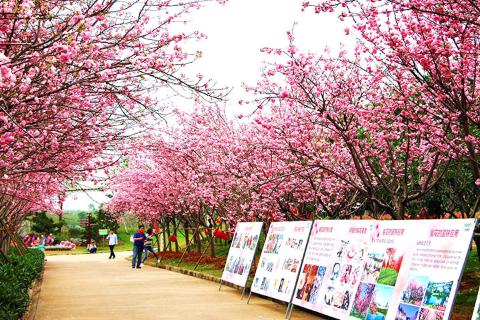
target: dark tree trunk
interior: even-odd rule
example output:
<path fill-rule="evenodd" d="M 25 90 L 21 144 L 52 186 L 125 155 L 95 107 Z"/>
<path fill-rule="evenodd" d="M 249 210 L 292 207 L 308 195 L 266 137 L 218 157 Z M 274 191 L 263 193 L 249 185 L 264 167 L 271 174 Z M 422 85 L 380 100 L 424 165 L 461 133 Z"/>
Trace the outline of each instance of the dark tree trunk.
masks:
<path fill-rule="evenodd" d="M 175 248 L 175 252 L 178 252 L 179 250 L 178 243 L 177 230 L 177 225 L 176 220 L 177 219 L 173 218 L 172 222 L 174 230 L 173 229 L 173 233 L 177 239 L 177 241 L 174 242 Z"/>
<path fill-rule="evenodd" d="M 166 252 L 167 248 L 166 230 L 166 226 L 165 221 L 166 220 L 162 219 L 162 226 L 163 230 L 162 234 L 163 242 L 163 252 Z"/>
<path fill-rule="evenodd" d="M 210 245 L 210 255 L 211 257 L 215 257 L 215 245 L 214 238 L 211 231 L 210 233 L 209 231 Z"/>
<path fill-rule="evenodd" d="M 480 259 L 480 236 L 474 236 L 474 238 L 473 238 L 476 245 L 477 257 L 478 255 L 479 261 Z"/>
<path fill-rule="evenodd" d="M 166 227 L 168 242 L 168 251 L 171 252 L 172 250 L 172 248 L 170 238 L 171 235 L 170 230 L 170 222 L 168 219 L 166 222 Z"/>
<path fill-rule="evenodd" d="M 198 228 L 197 231 L 195 233 L 194 241 L 195 241 L 197 249 L 198 254 L 200 254 L 202 253 L 202 249 L 200 235 L 200 231 Z"/>
<path fill-rule="evenodd" d="M 187 246 L 186 249 L 187 252 L 190 253 L 190 245 L 189 232 L 188 227 L 189 227 L 188 223 L 184 223 L 185 238 L 186 246 Z"/>

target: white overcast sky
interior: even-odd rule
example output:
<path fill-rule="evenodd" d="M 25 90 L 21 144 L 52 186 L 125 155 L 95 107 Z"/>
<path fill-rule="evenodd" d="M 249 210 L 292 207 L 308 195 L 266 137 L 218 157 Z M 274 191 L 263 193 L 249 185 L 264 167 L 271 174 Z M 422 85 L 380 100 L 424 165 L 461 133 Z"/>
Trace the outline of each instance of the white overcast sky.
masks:
<path fill-rule="evenodd" d="M 294 32 L 297 47 L 302 51 L 320 53 L 328 46 L 333 53 L 338 52 L 341 42 L 351 49 L 353 41 L 345 36 L 344 30 L 346 25 L 338 20 L 337 16 L 333 14 L 314 14 L 311 9 L 301 12 L 301 0 L 230 0 L 223 6 L 216 3 L 207 4 L 207 7 L 193 13 L 188 28 L 206 33 L 208 38 L 192 45 L 192 51 L 201 50 L 204 56 L 194 65 L 195 71 L 189 74 L 202 73 L 206 77 L 216 80 L 220 86 L 227 86 L 233 88 L 227 107 L 229 114 L 241 114 L 243 109 L 236 104 L 244 95 L 241 83 L 255 84 L 260 74 L 262 62 L 268 57 L 258 51 L 264 47 L 285 48 L 288 44 L 286 32 L 290 30 L 296 21 Z M 90 204 L 97 206 L 108 199 L 102 192 L 89 192 L 89 194 L 77 193 L 68 196 L 63 206 L 63 210 L 88 210 Z"/>

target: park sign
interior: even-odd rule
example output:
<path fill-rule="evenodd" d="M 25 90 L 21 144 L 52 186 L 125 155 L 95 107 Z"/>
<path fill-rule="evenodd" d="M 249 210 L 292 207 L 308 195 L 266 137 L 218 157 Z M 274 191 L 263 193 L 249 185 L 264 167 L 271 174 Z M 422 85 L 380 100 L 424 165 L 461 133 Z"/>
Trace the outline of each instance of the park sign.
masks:
<path fill-rule="evenodd" d="M 222 276 L 222 280 L 228 282 L 244 287 L 247 281 L 250 269 L 254 261 L 254 257 L 262 228 L 263 222 L 239 222 L 236 227 L 234 236 L 230 248 Z"/>
<path fill-rule="evenodd" d="M 445 320 L 449 319 L 475 226 L 475 219 L 458 219 L 453 220 L 379 221 L 315 221 L 299 279 L 295 290 L 293 303 L 301 306 L 338 319 L 378 319 Z M 347 235 L 347 231 L 356 233 L 356 239 Z M 365 237 L 361 239 L 359 230 L 366 230 Z"/>
<path fill-rule="evenodd" d="M 98 232 L 99 230 L 99 235 L 102 236 L 107 235 L 108 233 L 108 229 L 99 229 Z"/>
<path fill-rule="evenodd" d="M 271 223 L 264 245 L 262 252 L 252 285 L 251 292 L 252 292 L 290 303 L 297 279 L 310 233 L 312 221 L 292 221 L 290 222 L 275 222 Z"/>

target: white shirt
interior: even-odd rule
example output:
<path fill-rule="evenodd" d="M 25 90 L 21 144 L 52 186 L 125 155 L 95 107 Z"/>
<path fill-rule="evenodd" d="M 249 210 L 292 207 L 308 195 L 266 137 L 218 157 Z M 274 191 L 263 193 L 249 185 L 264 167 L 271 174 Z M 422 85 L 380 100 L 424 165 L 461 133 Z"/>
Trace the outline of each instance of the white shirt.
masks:
<path fill-rule="evenodd" d="M 107 237 L 107 238 L 109 241 L 109 245 L 117 245 L 118 241 L 117 239 L 117 235 L 115 234 L 109 234 Z"/>

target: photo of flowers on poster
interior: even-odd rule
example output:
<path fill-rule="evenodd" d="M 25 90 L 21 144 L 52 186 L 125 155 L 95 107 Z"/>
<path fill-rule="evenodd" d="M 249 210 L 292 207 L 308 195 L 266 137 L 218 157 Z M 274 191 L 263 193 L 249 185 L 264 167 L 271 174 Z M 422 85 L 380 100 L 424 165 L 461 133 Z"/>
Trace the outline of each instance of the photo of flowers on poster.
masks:
<path fill-rule="evenodd" d="M 411 320 L 440 320 L 444 318 L 446 308 L 452 292 L 453 281 L 437 281 L 424 275 L 412 275 L 408 280 L 406 285 L 402 292 L 401 302 L 402 302 L 397 311 L 397 319 L 402 319 L 398 317 L 406 310 L 414 310 L 414 308 L 418 309 L 417 318 L 411 318 Z"/>
<path fill-rule="evenodd" d="M 386 318 L 397 280 L 403 260 L 404 252 L 396 248 L 390 247 L 377 246 L 370 249 L 364 261 L 361 273 L 361 282 L 356 292 L 353 305 L 349 315 L 353 318 L 371 320 L 383 320 Z"/>
<path fill-rule="evenodd" d="M 394 287 L 381 285 L 376 285 L 371 302 L 370 302 L 366 318 L 368 320 L 384 320 L 386 317 L 389 308 L 389 304 L 393 294 Z"/>
<path fill-rule="evenodd" d="M 428 277 L 424 276 L 413 276 L 408 279 L 407 284 L 405 288 L 402 293 L 402 301 L 406 303 L 411 304 L 418 306 L 422 304 L 425 293 L 428 283 Z"/>
<path fill-rule="evenodd" d="M 280 249 L 282 245 L 283 238 L 283 234 L 269 234 L 264 245 L 264 249 L 263 252 L 265 253 L 269 253 L 278 254 Z"/>
<path fill-rule="evenodd" d="M 316 303 L 318 298 L 319 292 L 321 286 L 325 275 L 326 267 L 306 264 L 300 274 L 297 286 L 297 290 L 295 294 L 297 299 L 298 299 L 312 303 Z"/>
<path fill-rule="evenodd" d="M 428 284 L 423 302 L 423 306 L 441 311 L 445 311 L 448 300 L 449 299 L 453 284 L 453 281 L 437 282 L 430 281 Z"/>
<path fill-rule="evenodd" d="M 395 320 L 416 320 L 418 316 L 420 308 L 416 306 L 401 303 L 398 308 L 395 318 Z"/>
<path fill-rule="evenodd" d="M 387 248 L 386 253 L 385 251 L 384 257 L 378 279 L 378 283 L 390 286 L 395 286 L 398 276 L 403 260 L 403 253 L 398 250 L 394 248 Z"/>
<path fill-rule="evenodd" d="M 222 274 L 222 280 L 241 286 L 245 285 L 251 268 L 263 224 L 262 222 L 239 222 L 237 225 L 228 254 L 224 270 Z"/>
<path fill-rule="evenodd" d="M 370 283 L 360 283 L 357 290 L 350 315 L 352 317 L 360 319 L 365 319 L 370 305 L 371 300 L 372 300 L 375 288 L 375 285 Z"/>
<path fill-rule="evenodd" d="M 338 248 L 335 254 L 335 261 L 332 266 L 330 274 L 328 278 L 328 286 L 323 298 L 323 302 L 328 306 L 346 311 L 350 309 L 353 301 L 353 294 L 361 275 L 362 265 L 362 261 L 366 252 L 366 242 L 359 242 L 348 239 L 340 239 L 338 243 Z"/>
<path fill-rule="evenodd" d="M 294 292 L 298 276 L 301 271 L 301 266 L 305 248 L 308 242 L 312 221 L 284 221 L 282 222 L 271 222 L 265 241 L 260 259 L 255 274 L 253 284 L 251 290 L 256 293 L 286 302 L 290 301 Z M 318 266 L 308 278 L 304 277 L 308 284 L 304 289 L 306 298 L 313 299 L 316 293 L 314 276 L 316 278 L 318 272 Z M 323 277 L 320 269 L 319 278 Z"/>

